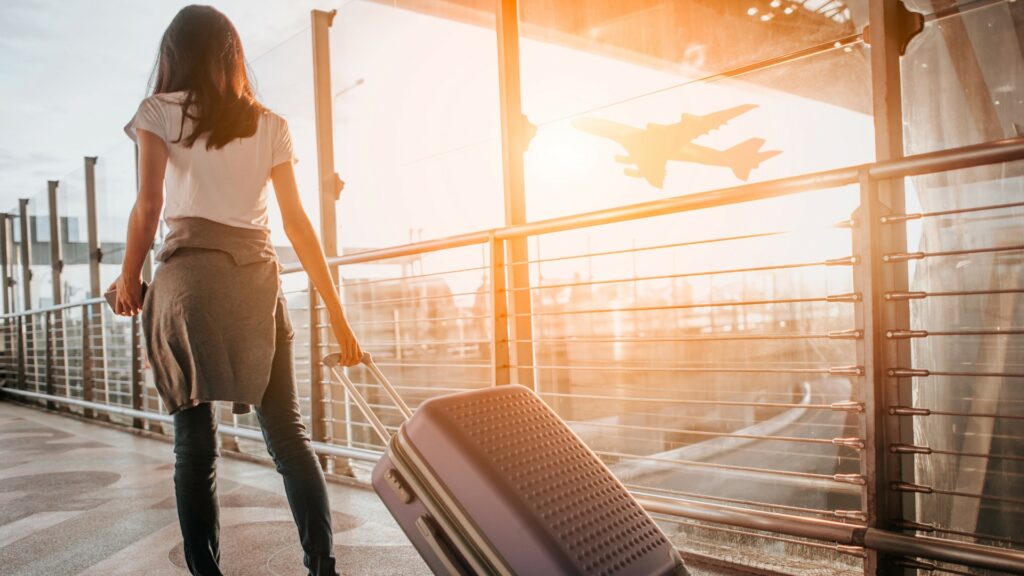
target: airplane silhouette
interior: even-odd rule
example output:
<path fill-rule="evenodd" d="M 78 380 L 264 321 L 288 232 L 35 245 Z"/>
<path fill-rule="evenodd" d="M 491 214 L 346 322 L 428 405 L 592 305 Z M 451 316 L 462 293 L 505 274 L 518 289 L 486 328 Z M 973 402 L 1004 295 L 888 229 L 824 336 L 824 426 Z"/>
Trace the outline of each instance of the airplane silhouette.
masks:
<path fill-rule="evenodd" d="M 764 161 L 781 153 L 782 151 L 760 150 L 765 141 L 761 138 L 752 138 L 725 150 L 719 150 L 695 144 L 693 140 L 722 126 L 732 119 L 756 107 L 751 103 L 703 115 L 682 114 L 679 122 L 669 125 L 650 123 L 643 129 L 604 119 L 585 118 L 574 120 L 572 125 L 583 131 L 613 140 L 621 144 L 629 154 L 614 156 L 617 162 L 635 167 L 627 167 L 623 172 L 628 176 L 646 179 L 652 186 L 663 188 L 667 165 L 670 160 L 729 167 L 740 180 L 747 180 L 752 169 L 756 168 Z"/>

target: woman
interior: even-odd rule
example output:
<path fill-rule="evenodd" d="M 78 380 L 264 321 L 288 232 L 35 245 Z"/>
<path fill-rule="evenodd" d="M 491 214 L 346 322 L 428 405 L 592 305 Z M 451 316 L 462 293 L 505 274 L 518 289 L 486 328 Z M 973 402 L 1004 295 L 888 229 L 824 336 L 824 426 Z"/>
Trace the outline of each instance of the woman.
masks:
<path fill-rule="evenodd" d="M 292 330 L 280 284 L 278 260 L 269 239 L 266 181 L 272 180 L 287 235 L 326 308 L 345 366 L 359 362 L 362 353 L 342 310 L 320 243 L 300 202 L 292 164 L 295 158 L 287 122 L 255 100 L 247 72 L 242 45 L 233 24 L 213 7 L 192 5 L 179 11 L 161 39 L 152 95 L 144 99 L 124 130 L 139 146 L 139 193 L 130 217 L 122 273 L 115 282 L 117 314 L 141 314 L 146 345 L 160 395 L 174 420 L 175 492 L 186 561 L 191 574 L 219 575 L 219 512 L 215 478 L 217 449 L 215 400 L 232 401 L 237 414 L 254 405 L 268 449 L 282 478 L 304 552 L 304 563 L 311 575 L 336 575 L 330 511 L 324 478 L 301 420 L 292 363 Z M 141 292 L 141 271 L 162 212 L 170 232 L 155 259 L 160 263 L 144 299 Z"/>

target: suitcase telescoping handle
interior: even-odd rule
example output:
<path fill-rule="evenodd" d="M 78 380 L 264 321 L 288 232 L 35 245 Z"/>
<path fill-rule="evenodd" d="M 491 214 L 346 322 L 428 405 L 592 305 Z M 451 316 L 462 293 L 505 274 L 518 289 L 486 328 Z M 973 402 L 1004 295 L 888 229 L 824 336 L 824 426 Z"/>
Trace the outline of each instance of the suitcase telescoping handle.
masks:
<path fill-rule="evenodd" d="M 324 357 L 322 362 L 342 384 L 356 402 L 360 410 L 385 444 L 391 440 L 391 434 L 373 411 L 363 395 L 343 370 L 338 367 L 339 353 L 331 353 Z M 403 421 L 411 418 L 412 412 L 385 376 L 373 361 L 370 352 L 364 352 L 361 362 L 378 382 L 398 408 L 403 417 Z"/>

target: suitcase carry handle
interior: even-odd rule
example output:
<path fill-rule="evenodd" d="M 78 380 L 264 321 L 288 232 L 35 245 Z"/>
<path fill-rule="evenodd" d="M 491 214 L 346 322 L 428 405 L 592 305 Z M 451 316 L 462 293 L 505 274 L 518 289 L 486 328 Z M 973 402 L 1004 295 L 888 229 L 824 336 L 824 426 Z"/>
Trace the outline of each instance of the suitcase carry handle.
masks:
<path fill-rule="evenodd" d="M 352 395 L 360 410 L 386 445 L 391 440 L 391 434 L 370 407 L 364 396 L 356 387 L 343 370 L 339 370 L 338 362 L 340 357 L 340 353 L 331 353 L 324 357 L 322 362 L 342 384 L 348 392 Z M 410 419 L 413 413 L 389 381 L 374 362 L 369 352 L 364 352 L 361 362 L 379 383 L 398 408 L 402 415 L 404 420 Z"/>

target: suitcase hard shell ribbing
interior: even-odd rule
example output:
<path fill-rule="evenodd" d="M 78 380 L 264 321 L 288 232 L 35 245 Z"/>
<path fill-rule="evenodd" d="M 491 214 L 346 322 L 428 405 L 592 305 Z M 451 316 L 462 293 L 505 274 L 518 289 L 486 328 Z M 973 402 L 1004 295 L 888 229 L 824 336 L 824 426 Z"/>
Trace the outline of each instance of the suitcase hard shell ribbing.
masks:
<path fill-rule="evenodd" d="M 349 391 L 388 447 L 373 472 L 374 489 L 435 574 L 476 574 L 640 576 L 681 576 L 688 574 L 676 550 L 660 529 L 601 461 L 532 390 L 515 384 L 452 394 L 426 400 L 413 415 L 367 355 L 363 362 L 408 419 L 392 439 L 345 374 L 334 369 L 332 355 L 324 361 Z"/>

